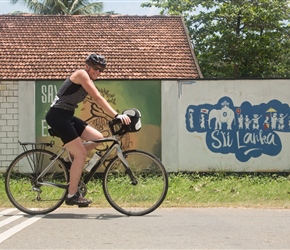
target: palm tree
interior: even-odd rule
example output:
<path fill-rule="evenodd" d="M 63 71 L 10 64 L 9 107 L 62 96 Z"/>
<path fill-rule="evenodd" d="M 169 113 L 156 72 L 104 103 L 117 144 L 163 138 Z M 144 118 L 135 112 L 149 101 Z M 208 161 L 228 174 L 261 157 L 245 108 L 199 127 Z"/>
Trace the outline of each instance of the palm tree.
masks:
<path fill-rule="evenodd" d="M 91 0 L 23 0 L 27 6 L 29 10 L 34 11 L 32 12 L 36 14 L 51 15 L 55 14 L 68 15 L 80 15 L 100 13 L 102 11 L 103 7 L 103 3 L 101 2 L 91 2 Z M 20 0 L 11 0 L 11 3 L 15 4 Z"/>

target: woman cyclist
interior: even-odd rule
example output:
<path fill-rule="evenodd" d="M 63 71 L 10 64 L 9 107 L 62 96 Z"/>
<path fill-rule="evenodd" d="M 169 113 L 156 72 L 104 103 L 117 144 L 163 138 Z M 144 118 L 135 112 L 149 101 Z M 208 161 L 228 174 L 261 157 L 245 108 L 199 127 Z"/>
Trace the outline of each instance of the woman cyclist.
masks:
<path fill-rule="evenodd" d="M 78 191 L 78 186 L 88 152 L 92 150 L 95 146 L 94 144 L 87 145 L 83 145 L 82 140 L 89 141 L 103 138 L 103 135 L 98 131 L 80 119 L 74 116 L 75 109 L 79 106 L 77 104 L 83 101 L 88 94 L 94 99 L 98 106 L 102 108 L 109 116 L 120 119 L 123 124 L 130 124 L 130 118 L 126 115 L 117 113 L 110 105 L 100 94 L 93 82 L 95 80 L 99 77 L 106 67 L 106 60 L 102 55 L 96 54 L 91 54 L 86 59 L 85 68 L 74 72 L 71 76 L 64 81 L 59 90 L 49 110 L 46 115 L 46 120 L 49 125 L 61 139 L 71 155 L 72 161 L 70 172 L 70 181 L 68 189 L 68 195 L 66 198 L 66 205 L 76 205 L 85 206 L 89 205 L 92 201 L 82 197 Z"/>

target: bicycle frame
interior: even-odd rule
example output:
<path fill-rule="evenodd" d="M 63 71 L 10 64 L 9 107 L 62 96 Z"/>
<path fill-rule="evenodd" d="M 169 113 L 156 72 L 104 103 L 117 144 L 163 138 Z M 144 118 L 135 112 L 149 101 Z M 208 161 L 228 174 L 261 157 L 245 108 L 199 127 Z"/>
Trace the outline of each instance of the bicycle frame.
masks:
<path fill-rule="evenodd" d="M 43 170 L 37 178 L 36 180 L 37 180 L 38 182 L 39 178 L 41 178 L 49 171 L 51 167 L 55 162 L 66 150 L 65 148 L 62 148 L 61 152 L 52 160 L 54 161 L 51 161 L 49 165 Z"/>
<path fill-rule="evenodd" d="M 111 136 L 113 137 L 109 137 L 97 140 L 92 141 L 84 142 L 84 144 L 99 143 L 105 142 L 105 143 L 109 142 L 113 142 L 112 143 L 106 151 L 105 153 L 98 161 L 88 174 L 85 175 L 83 181 L 86 185 L 94 175 L 98 169 L 104 162 L 107 158 L 110 153 L 115 149 L 116 149 L 117 153 L 116 155 L 123 163 L 126 169 L 128 174 L 130 177 L 133 184 L 137 184 L 136 180 L 133 175 L 125 158 L 122 151 L 121 146 L 118 139 L 117 140 L 116 136 Z"/>
<path fill-rule="evenodd" d="M 99 160 L 91 170 L 90 172 L 84 175 L 83 183 L 87 184 L 89 182 L 99 168 L 104 162 L 112 151 L 116 148 L 116 155 L 123 163 L 132 182 L 132 184 L 136 185 L 137 181 L 134 177 L 122 152 L 121 146 L 117 137 L 115 136 L 111 136 L 113 137 L 109 137 L 101 139 L 90 141 L 85 142 L 82 144 L 87 145 L 85 144 L 105 143 L 112 142 L 112 143 L 106 151 L 105 153 Z M 65 148 L 61 148 L 61 150 L 50 163 L 39 175 L 36 180 L 39 184 L 49 186 L 55 186 L 61 188 L 67 188 L 67 185 L 61 185 L 53 183 L 49 183 L 45 182 L 45 183 L 39 181 L 50 169 L 54 164 L 56 160 L 60 158 L 67 149 Z M 53 143 L 38 143 L 39 146 L 40 144 L 43 148 L 46 146 L 53 146 Z M 22 144 L 22 146 L 24 145 L 31 144 L 32 146 L 32 143 L 25 143 L 27 144 Z M 25 145 L 24 147 L 26 149 Z"/>

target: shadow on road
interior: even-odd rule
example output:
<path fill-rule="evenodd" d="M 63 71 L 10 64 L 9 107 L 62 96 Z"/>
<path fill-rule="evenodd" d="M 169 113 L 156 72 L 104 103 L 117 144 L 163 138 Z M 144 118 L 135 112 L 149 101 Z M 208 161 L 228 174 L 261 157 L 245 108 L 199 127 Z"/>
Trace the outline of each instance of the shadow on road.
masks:
<path fill-rule="evenodd" d="M 124 215 L 108 214 L 84 214 L 66 213 L 52 213 L 54 214 L 49 214 L 44 217 L 44 219 L 91 219 L 104 220 L 108 220 L 115 219 L 123 217 L 129 217 Z"/>
<path fill-rule="evenodd" d="M 90 213 L 86 214 L 68 213 L 55 213 L 55 212 L 51 214 L 47 214 L 43 219 L 88 219 L 105 220 L 109 220 L 128 217 L 129 218 L 131 216 L 122 215 L 123 214 L 106 213 L 94 214 Z M 144 218 L 152 217 L 156 217 L 158 215 L 146 215 L 144 216 L 140 216 Z M 135 217 L 136 216 L 132 216 L 131 217 Z"/>

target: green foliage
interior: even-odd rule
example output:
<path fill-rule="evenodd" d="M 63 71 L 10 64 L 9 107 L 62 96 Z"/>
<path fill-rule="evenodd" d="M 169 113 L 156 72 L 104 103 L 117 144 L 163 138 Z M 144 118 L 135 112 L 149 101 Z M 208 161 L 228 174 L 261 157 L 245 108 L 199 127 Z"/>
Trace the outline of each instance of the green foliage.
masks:
<path fill-rule="evenodd" d="M 288 0 L 232 0 L 228 1 L 218 0 L 152 0 L 141 5 L 144 7 L 156 7 L 161 8 L 161 14 L 179 15 L 183 15 L 202 71 L 204 76 L 210 78 L 236 78 L 255 77 L 259 78 L 274 77 L 290 77 L 290 27 L 289 23 L 290 17 L 290 6 Z"/>
<path fill-rule="evenodd" d="M 34 11 L 32 12 L 36 14 L 51 15 L 55 14 L 68 15 L 80 15 L 100 13 L 102 11 L 103 7 L 103 3 L 99 2 L 93 2 L 90 0 L 23 0 L 28 8 L 29 10 Z M 15 4 L 16 3 L 20 1 L 18 0 L 11 0 L 11 3 Z"/>

